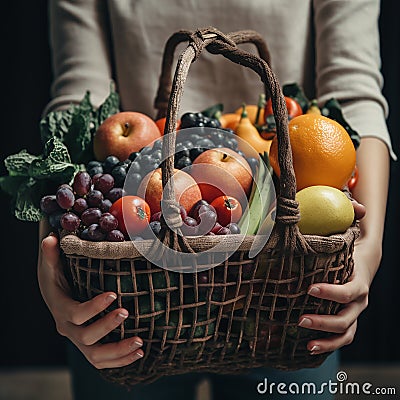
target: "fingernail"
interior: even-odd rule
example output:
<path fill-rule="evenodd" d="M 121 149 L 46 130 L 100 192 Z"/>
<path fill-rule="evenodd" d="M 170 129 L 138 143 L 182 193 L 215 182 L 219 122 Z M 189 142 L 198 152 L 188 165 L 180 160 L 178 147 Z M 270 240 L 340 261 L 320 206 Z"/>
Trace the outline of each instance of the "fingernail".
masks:
<path fill-rule="evenodd" d="M 142 356 L 144 355 L 140 352 L 137 352 L 136 354 L 135 352 L 136 359 L 144 357 Z"/>
<path fill-rule="evenodd" d="M 308 290 L 308 294 L 314 296 L 318 296 L 320 293 L 321 292 L 320 288 L 316 287 L 312 287 Z"/>
<path fill-rule="evenodd" d="M 310 354 L 314 354 L 320 350 L 320 347 L 316 345 L 314 345 L 310 350 Z"/>
<path fill-rule="evenodd" d="M 111 303 L 117 299 L 117 296 L 114 294 L 109 294 L 106 298 L 106 302 L 109 303 Z"/>
<path fill-rule="evenodd" d="M 307 318 L 302 318 L 299 323 L 298 326 L 303 327 L 310 327 L 312 326 L 312 322 L 311 319 Z"/>
<path fill-rule="evenodd" d="M 135 350 L 139 347 L 140 347 L 144 344 L 143 343 L 136 340 L 136 341 L 133 342 L 130 347 Z"/>
<path fill-rule="evenodd" d="M 121 312 L 123 311 L 119 312 L 117 316 L 117 320 L 123 320 L 127 318 L 128 317 L 128 313 L 126 312 Z"/>

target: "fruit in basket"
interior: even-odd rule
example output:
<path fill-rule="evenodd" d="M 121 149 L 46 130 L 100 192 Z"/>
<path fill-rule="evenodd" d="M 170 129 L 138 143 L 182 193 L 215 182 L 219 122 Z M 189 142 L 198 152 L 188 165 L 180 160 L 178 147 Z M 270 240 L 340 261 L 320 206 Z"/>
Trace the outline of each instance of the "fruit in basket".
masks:
<path fill-rule="evenodd" d="M 347 183 L 348 188 L 352 193 L 355 188 L 357 184 L 359 177 L 359 170 L 356 164 L 353 171 L 353 172 L 350 178 Z"/>
<path fill-rule="evenodd" d="M 75 200 L 75 196 L 72 189 L 67 185 L 65 186 L 60 186 L 57 191 L 56 194 L 56 200 L 58 204 L 62 209 L 67 210 L 72 208 L 74 204 Z"/>
<path fill-rule="evenodd" d="M 104 196 L 102 192 L 98 190 L 94 189 L 92 189 L 86 196 L 86 200 L 89 207 L 100 207 L 101 204 L 104 199 Z"/>
<path fill-rule="evenodd" d="M 150 207 L 144 199 L 140 197 L 127 195 L 120 198 L 112 205 L 109 211 L 118 221 L 119 230 L 126 235 L 134 236 L 138 235 L 145 230 L 148 226 L 150 218 Z"/>
<path fill-rule="evenodd" d="M 173 177 L 175 197 L 176 201 L 185 208 L 188 213 L 196 202 L 201 199 L 201 193 L 198 185 L 191 175 L 178 169 L 174 169 L 174 173 Z M 151 213 L 152 215 L 162 210 L 160 202 L 162 198 L 163 187 L 162 186 L 162 173 L 161 168 L 157 168 L 157 169 L 148 173 L 141 182 L 137 191 L 137 195 L 145 199 L 150 207 Z"/>
<path fill-rule="evenodd" d="M 94 188 L 97 190 L 101 191 L 104 195 L 108 193 L 110 190 L 114 188 L 114 185 L 115 181 L 113 176 L 109 174 L 105 173 L 107 174 L 99 174 L 94 182 Z"/>
<path fill-rule="evenodd" d="M 46 214 L 52 214 L 58 211 L 58 212 L 62 210 L 58 204 L 56 197 L 56 195 L 46 195 L 41 198 L 40 203 L 40 210 Z"/>
<path fill-rule="evenodd" d="M 211 202 L 211 206 L 215 209 L 218 217 L 218 221 L 222 226 L 226 226 L 231 223 L 237 223 L 240 219 L 242 215 L 242 208 L 239 201 L 235 198 L 231 196 L 220 196 L 215 199 Z"/>
<path fill-rule="evenodd" d="M 268 153 L 271 145 L 271 140 L 267 140 L 262 138 L 259 133 L 256 127 L 253 125 L 248 116 L 245 104 L 242 107 L 242 112 L 240 120 L 235 130 L 237 136 L 239 137 L 250 146 L 259 153 L 264 154 L 264 151 Z M 249 149 L 245 147 L 245 143 L 239 142 L 239 149 L 244 152 L 248 156 L 252 156 L 249 154 Z"/>
<path fill-rule="evenodd" d="M 195 159 L 190 173 L 199 185 L 203 199 L 210 203 L 217 197 L 225 195 L 231 195 L 243 203 L 250 192 L 252 183 L 252 172 L 247 160 L 236 152 L 228 148 L 224 147 L 206 150 Z"/>
<path fill-rule="evenodd" d="M 104 172 L 103 167 L 103 163 L 99 161 L 95 160 L 92 160 L 87 163 L 85 167 L 86 167 L 86 170 L 92 178 L 94 176 L 97 174 L 101 174 Z"/>
<path fill-rule="evenodd" d="M 124 234 L 120 231 L 116 229 L 107 233 L 106 237 L 106 241 L 115 242 L 121 242 L 125 240 Z"/>
<path fill-rule="evenodd" d="M 95 157 L 98 161 L 104 161 L 108 155 L 113 155 L 122 160 L 126 160 L 132 152 L 138 151 L 160 137 L 161 134 L 155 122 L 148 116 L 140 112 L 126 111 L 114 114 L 107 118 L 98 128 L 93 138 L 93 149 Z"/>
<path fill-rule="evenodd" d="M 220 121 L 216 118 L 211 118 L 206 116 L 200 112 L 195 113 L 189 112 L 182 115 L 180 121 L 180 129 L 199 127 L 220 128 L 221 126 Z"/>
<path fill-rule="evenodd" d="M 81 215 L 81 219 L 83 223 L 85 226 L 89 226 L 92 224 L 97 224 L 102 214 L 101 210 L 99 208 L 95 207 L 90 207 L 85 210 Z"/>
<path fill-rule="evenodd" d="M 316 114 L 304 114 L 292 119 L 289 123 L 289 131 L 290 141 L 293 157 L 293 166 L 296 178 L 297 187 L 297 191 L 309 186 L 318 185 L 325 185 L 334 187 L 340 189 L 344 187 L 351 176 L 355 166 L 356 158 L 356 152 L 352 141 L 346 130 L 337 122 L 324 116 Z M 279 176 L 280 172 L 278 161 L 277 137 L 272 140 L 270 152 L 270 163 L 275 173 Z"/>
<path fill-rule="evenodd" d="M 68 231 L 73 232 L 77 230 L 81 222 L 81 221 L 77 215 L 71 212 L 67 212 L 62 215 L 60 222 L 62 228 L 67 230 Z"/>
<path fill-rule="evenodd" d="M 119 224 L 117 218 L 113 215 L 111 213 L 105 212 L 107 213 L 102 213 L 102 214 L 99 219 L 99 225 L 102 231 L 107 233 L 111 231 L 116 230 Z"/>
<path fill-rule="evenodd" d="M 92 180 L 88 172 L 84 171 L 80 171 L 78 172 L 77 172 L 74 178 L 72 185 L 72 187 L 75 193 L 79 196 L 83 196 L 89 193 L 92 184 Z"/>
<path fill-rule="evenodd" d="M 328 186 L 311 186 L 299 191 L 296 195 L 296 199 L 299 203 L 300 219 L 298 226 L 301 233 L 305 234 L 324 235 L 322 236 L 345 232 L 351 225 L 354 219 L 354 208 L 350 200 L 341 190 Z"/>
<path fill-rule="evenodd" d="M 303 111 L 301 105 L 294 98 L 287 96 L 285 96 L 285 100 L 289 119 L 293 119 L 295 117 L 303 114 Z M 265 105 L 264 114 L 265 118 L 268 116 L 273 115 L 272 102 L 270 98 L 266 103 Z"/>
<path fill-rule="evenodd" d="M 246 110 L 248 117 L 250 121 L 253 125 L 262 125 L 264 120 L 264 108 L 260 109 L 260 110 L 257 121 L 256 120 L 258 109 L 258 105 L 252 104 L 247 104 L 246 106 Z M 241 116 L 243 111 L 243 107 L 241 107 L 235 110 L 235 114 Z M 238 122 L 240 119 L 239 117 Z"/>
<path fill-rule="evenodd" d="M 88 205 L 85 198 L 81 197 L 81 198 L 76 199 L 72 208 L 75 213 L 79 216 L 87 209 L 88 209 Z"/>
<path fill-rule="evenodd" d="M 219 119 L 222 128 L 225 128 L 232 129 L 234 132 L 240 120 L 240 115 L 242 114 L 237 114 L 236 112 L 234 113 L 226 113 L 221 115 Z"/>
<path fill-rule="evenodd" d="M 83 236 L 88 240 L 93 241 L 101 241 L 105 240 L 106 236 L 106 234 L 101 228 L 98 224 L 93 224 L 86 228 L 87 230 Z"/>

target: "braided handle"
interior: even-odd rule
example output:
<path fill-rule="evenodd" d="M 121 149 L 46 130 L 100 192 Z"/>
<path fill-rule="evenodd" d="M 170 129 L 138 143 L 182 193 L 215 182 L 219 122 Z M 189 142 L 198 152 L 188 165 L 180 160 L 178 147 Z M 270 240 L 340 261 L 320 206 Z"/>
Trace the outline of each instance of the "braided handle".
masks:
<path fill-rule="evenodd" d="M 154 103 L 154 108 L 157 110 L 156 119 L 166 116 L 168 106 L 168 102 L 172 87 L 172 66 L 174 58 L 174 54 L 177 46 L 182 42 L 189 41 L 193 32 L 185 30 L 181 30 L 173 34 L 166 42 L 163 55 L 162 65 L 157 94 Z M 226 36 L 236 44 L 252 43 L 256 46 L 259 56 L 270 65 L 271 61 L 270 53 L 264 40 L 258 32 L 251 30 L 244 30 L 227 34 Z M 269 93 L 266 91 L 266 98 L 269 99 Z"/>
<path fill-rule="evenodd" d="M 249 68 L 256 72 L 259 76 L 271 98 L 275 118 L 278 143 L 278 160 L 281 172 L 280 179 L 280 190 L 277 205 L 276 221 L 278 225 L 278 232 L 284 248 L 290 251 L 296 247 L 305 247 L 304 240 L 298 233 L 296 223 L 298 219 L 298 205 L 295 200 L 296 186 L 288 128 L 288 117 L 285 99 L 280 85 L 269 65 L 265 60 L 253 54 L 238 48 L 237 44 L 233 39 L 240 41 L 239 37 L 247 37 L 238 32 L 225 35 L 213 27 L 201 29 L 191 33 L 186 31 L 173 35 L 169 40 L 173 43 L 179 43 L 189 36 L 189 43 L 178 59 L 168 103 L 165 132 L 170 133 L 164 136 L 162 151 L 164 161 L 162 166 L 163 202 L 172 213 L 164 216 L 167 226 L 169 220 L 173 221 L 177 218 L 172 214 L 180 212 L 177 207 L 171 207 L 175 200 L 173 183 L 174 157 L 176 138 L 176 126 L 184 87 L 191 63 L 197 59 L 205 47 L 211 54 L 219 54 L 236 63 Z M 166 77 L 162 74 L 161 85 L 165 85 Z"/>

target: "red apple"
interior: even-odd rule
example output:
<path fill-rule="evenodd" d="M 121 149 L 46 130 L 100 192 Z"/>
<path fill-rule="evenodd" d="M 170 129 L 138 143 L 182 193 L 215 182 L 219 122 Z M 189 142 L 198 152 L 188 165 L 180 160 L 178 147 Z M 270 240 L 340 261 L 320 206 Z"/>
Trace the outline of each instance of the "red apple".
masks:
<path fill-rule="evenodd" d="M 194 160 L 190 173 L 199 185 L 203 199 L 210 203 L 216 198 L 220 196 L 226 195 L 234 197 L 239 200 L 242 204 L 246 201 L 246 197 L 250 194 L 252 183 L 252 176 L 251 169 L 246 159 L 234 151 L 228 148 L 217 148 L 207 150 L 202 153 Z"/>
<path fill-rule="evenodd" d="M 178 169 L 174 169 L 174 173 L 173 177 L 175 198 L 177 202 L 185 208 L 186 212 L 189 212 L 197 201 L 201 200 L 201 192 L 195 180 L 187 173 Z M 149 204 L 152 215 L 162 210 L 161 207 L 160 202 L 162 198 L 162 174 L 161 167 L 148 173 L 143 179 L 138 188 L 137 195 L 145 199 L 148 204 Z"/>
<path fill-rule="evenodd" d="M 114 155 L 122 161 L 127 159 L 131 153 L 137 151 L 161 137 L 161 134 L 155 122 L 148 116 L 139 112 L 127 111 L 114 114 L 107 118 L 98 128 L 93 139 L 93 147 L 95 158 L 99 161 L 104 161 L 107 156 Z"/>

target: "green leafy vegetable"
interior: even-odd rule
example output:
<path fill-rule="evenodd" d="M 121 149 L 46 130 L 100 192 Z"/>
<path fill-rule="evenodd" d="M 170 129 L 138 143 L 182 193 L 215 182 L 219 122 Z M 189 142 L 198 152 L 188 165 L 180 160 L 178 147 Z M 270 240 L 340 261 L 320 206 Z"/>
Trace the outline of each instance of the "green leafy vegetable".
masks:
<path fill-rule="evenodd" d="M 91 127 L 96 126 L 94 123 L 92 114 L 76 113 L 72 118 L 68 133 L 64 138 L 64 142 L 67 146 L 70 152 L 73 162 L 80 163 L 85 163 L 94 158 L 92 147 L 92 139 L 93 133 L 91 129 L 96 130 Z"/>
<path fill-rule="evenodd" d="M 42 192 L 40 183 L 31 178 L 30 178 L 23 182 L 20 186 L 16 195 L 15 202 L 15 216 L 19 219 L 24 221 L 35 222 L 39 222 L 43 215 L 39 207 L 40 199 L 40 193 Z"/>
<path fill-rule="evenodd" d="M 1 176 L 0 179 L 0 188 L 7 194 L 13 198 L 18 191 L 18 190 L 21 184 L 27 181 L 29 179 L 25 176 L 15 176 L 7 175 L 5 176 Z"/>
<path fill-rule="evenodd" d="M 43 156 L 32 161 L 29 167 L 29 176 L 38 180 L 47 179 L 67 183 L 69 183 L 74 175 L 80 168 L 78 165 L 71 163 L 70 155 L 69 155 L 67 147 L 57 138 L 53 137 L 46 143 Z"/>
<path fill-rule="evenodd" d="M 41 120 L 39 125 L 40 127 L 41 140 L 44 145 L 51 137 L 55 136 L 62 140 L 64 139 L 64 137 L 68 132 L 69 127 L 71 123 L 73 112 L 73 108 L 67 110 L 57 111 L 53 111 L 49 113 Z"/>
<path fill-rule="evenodd" d="M 110 92 L 109 96 L 105 99 L 104 103 L 100 106 L 97 112 L 97 126 L 101 125 L 104 121 L 106 119 L 111 115 L 115 114 L 119 112 L 119 105 L 120 101 L 118 93 L 115 90 L 115 86 L 113 82 L 111 82 L 110 87 Z"/>
<path fill-rule="evenodd" d="M 25 148 L 18 153 L 7 157 L 4 162 L 10 176 L 27 176 L 29 168 L 31 163 L 39 158 L 39 156 L 32 155 L 28 153 Z"/>
<path fill-rule="evenodd" d="M 94 159 L 92 142 L 93 136 L 100 124 L 111 115 L 119 112 L 119 97 L 112 82 L 109 95 L 98 109 L 93 106 L 90 99 L 90 92 L 88 91 L 80 103 L 72 105 L 66 110 L 61 110 L 50 112 L 39 122 L 39 129 L 43 146 L 43 151 L 41 155 L 31 155 L 25 149 L 16 154 L 8 156 L 4 162 L 7 169 L 8 175 L 0 177 L 0 188 L 11 197 L 11 210 L 19 220 L 37 222 L 43 217 L 40 207 L 40 200 L 44 195 L 55 192 L 57 186 L 63 183 L 71 183 L 76 172 L 83 168 L 83 164 Z"/>
<path fill-rule="evenodd" d="M 57 137 L 67 146 L 73 163 L 86 163 L 94 158 L 92 144 L 93 136 L 99 126 L 105 119 L 119 111 L 119 96 L 115 89 L 115 85 L 111 81 L 110 88 L 110 93 L 103 103 L 96 109 L 92 104 L 90 98 L 90 93 L 88 90 L 80 103 L 72 105 L 68 110 L 57 111 L 51 112 L 41 121 L 40 126 L 42 142 L 45 143 L 52 137 Z"/>

